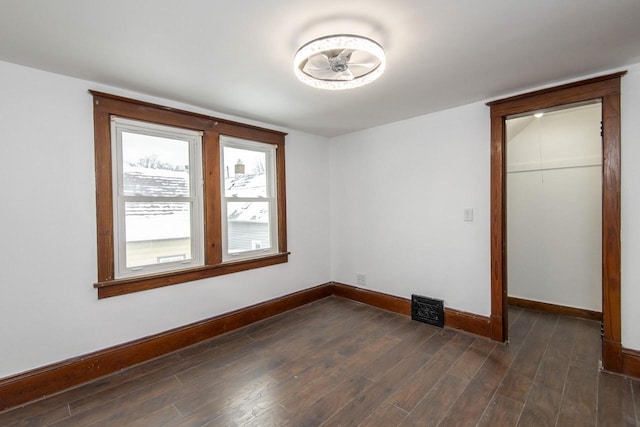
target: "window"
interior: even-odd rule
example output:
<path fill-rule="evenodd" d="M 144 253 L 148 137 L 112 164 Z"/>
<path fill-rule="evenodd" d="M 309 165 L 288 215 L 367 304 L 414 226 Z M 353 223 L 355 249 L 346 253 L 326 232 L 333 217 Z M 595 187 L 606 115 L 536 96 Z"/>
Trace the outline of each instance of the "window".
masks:
<path fill-rule="evenodd" d="M 223 229 L 223 261 L 259 256 L 277 252 L 277 219 L 275 183 L 275 146 L 223 136 L 220 143 L 221 153 L 221 165 L 224 176 L 221 180 Z"/>
<path fill-rule="evenodd" d="M 98 261 L 98 297 L 102 298 L 287 262 L 285 186 L 284 177 L 284 133 L 256 127 L 97 92 L 92 92 L 94 100 L 94 116 Z"/>
<path fill-rule="evenodd" d="M 131 277 L 203 265 L 203 250 L 202 179 L 201 138 L 199 132 L 186 129 L 174 128 L 116 117 L 111 117 L 112 165 L 115 240 L 114 247 L 115 278 Z"/>

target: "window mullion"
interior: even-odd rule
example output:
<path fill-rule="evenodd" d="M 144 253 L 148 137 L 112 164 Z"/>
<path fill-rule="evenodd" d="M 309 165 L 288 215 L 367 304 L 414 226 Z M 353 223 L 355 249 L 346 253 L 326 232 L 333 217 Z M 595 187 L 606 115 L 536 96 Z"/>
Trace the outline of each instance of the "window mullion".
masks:
<path fill-rule="evenodd" d="M 220 173 L 220 146 L 219 139 L 220 135 L 216 131 L 204 131 L 202 139 L 203 171 L 203 178 L 204 206 L 203 206 L 205 221 L 204 245 L 205 251 L 205 263 L 208 265 L 219 265 L 222 261 L 222 221 Z"/>

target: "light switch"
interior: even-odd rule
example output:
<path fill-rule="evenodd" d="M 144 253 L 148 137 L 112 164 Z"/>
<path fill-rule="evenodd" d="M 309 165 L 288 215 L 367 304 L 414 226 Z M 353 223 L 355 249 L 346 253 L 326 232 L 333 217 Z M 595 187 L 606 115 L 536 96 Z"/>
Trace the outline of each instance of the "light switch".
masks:
<path fill-rule="evenodd" d="M 473 221 L 473 208 L 465 208 L 464 211 L 464 221 L 471 222 Z"/>

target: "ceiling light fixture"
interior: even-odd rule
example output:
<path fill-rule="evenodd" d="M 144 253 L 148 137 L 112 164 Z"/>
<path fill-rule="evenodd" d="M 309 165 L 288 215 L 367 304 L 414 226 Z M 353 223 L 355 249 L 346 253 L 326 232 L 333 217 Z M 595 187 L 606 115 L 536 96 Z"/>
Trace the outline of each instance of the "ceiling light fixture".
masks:
<path fill-rule="evenodd" d="M 294 71 L 299 80 L 306 84 L 320 89 L 333 90 L 341 90 L 354 88 L 368 84 L 380 77 L 385 69 L 386 62 L 383 48 L 377 42 L 365 37 L 353 35 L 332 35 L 316 39 L 304 45 L 297 51 L 294 61 Z"/>

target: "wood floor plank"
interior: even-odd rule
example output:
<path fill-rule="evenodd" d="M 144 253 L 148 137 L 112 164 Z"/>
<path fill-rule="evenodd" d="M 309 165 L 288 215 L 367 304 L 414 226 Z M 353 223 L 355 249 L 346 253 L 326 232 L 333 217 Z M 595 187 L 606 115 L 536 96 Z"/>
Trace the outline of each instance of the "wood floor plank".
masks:
<path fill-rule="evenodd" d="M 423 366 L 417 371 L 406 381 L 398 386 L 396 390 L 390 399 L 393 404 L 408 412 L 412 411 L 415 407 L 423 398 L 441 379 L 458 359 L 469 347 L 473 343 L 473 339 L 466 335 L 458 334 L 443 347 Z"/>
<path fill-rule="evenodd" d="M 397 338 L 385 335 L 369 343 L 369 345 L 363 348 L 362 351 L 348 358 L 344 365 L 344 366 L 350 370 L 359 370 L 363 367 L 367 366 L 375 361 L 380 355 L 385 353 L 395 346 L 400 342 Z"/>
<path fill-rule="evenodd" d="M 100 395 L 113 388 L 151 373 L 166 369 L 183 360 L 177 354 L 171 354 L 150 361 L 94 381 L 84 385 L 29 404 L 0 414 L 0 425 L 8 425 L 26 419 L 40 420 L 46 423 L 52 423 L 61 415 L 69 416 L 69 403 L 90 396 Z"/>
<path fill-rule="evenodd" d="M 360 328 L 350 328 L 352 333 L 352 339 L 348 342 L 338 347 L 336 351 L 340 354 L 347 357 L 351 356 L 361 351 L 361 349 L 367 346 L 372 342 L 400 326 L 405 321 L 400 315 L 384 312 L 382 312 L 364 326 Z"/>
<path fill-rule="evenodd" d="M 472 342 L 472 347 L 476 348 L 488 355 L 494 350 L 497 345 L 503 345 L 502 343 L 498 343 L 487 338 L 478 337 Z"/>
<path fill-rule="evenodd" d="M 555 426 L 559 410 L 562 392 L 543 385 L 534 384 L 532 387 L 519 420 L 518 426 L 524 427 L 527 426 L 538 426 L 542 427 L 549 426 Z"/>
<path fill-rule="evenodd" d="M 496 426 L 505 427 L 513 427 L 517 425 L 521 413 L 524 406 L 522 403 L 496 394 L 486 409 L 478 425 L 480 427 L 492 427 Z"/>
<path fill-rule="evenodd" d="M 402 340 L 385 352 L 379 353 L 378 357 L 367 365 L 362 367 L 357 371 L 361 374 L 373 380 L 377 380 L 384 376 L 387 372 L 403 359 L 410 352 L 414 351 L 414 347 L 410 341 Z M 426 358 L 430 358 L 430 355 L 426 355 Z"/>
<path fill-rule="evenodd" d="M 421 345 L 417 347 L 417 350 L 433 355 L 435 354 L 453 338 L 457 334 L 453 330 L 446 328 L 439 331 L 424 341 Z"/>
<path fill-rule="evenodd" d="M 570 366 L 560 409 L 560 418 L 567 420 L 574 420 L 582 422 L 586 425 L 595 425 L 596 415 L 598 373 L 590 367 L 578 366 Z"/>
<path fill-rule="evenodd" d="M 632 380 L 632 391 L 635 411 L 636 417 L 636 424 L 640 426 L 640 380 Z"/>
<path fill-rule="evenodd" d="M 341 409 L 374 383 L 365 377 L 358 374 L 355 374 L 316 401 L 303 411 L 299 411 L 297 415 L 293 420 L 293 425 L 300 426 L 318 426 Z"/>
<path fill-rule="evenodd" d="M 275 379 L 282 382 L 290 379 L 303 372 L 311 367 L 319 368 L 322 374 L 335 367 L 345 362 L 346 357 L 339 354 L 329 347 L 319 345 L 315 347 L 303 357 L 288 361 L 270 372 L 270 376 Z"/>
<path fill-rule="evenodd" d="M 299 388 L 297 393 L 292 393 L 286 396 L 281 399 L 281 405 L 290 413 L 295 416 L 307 410 L 311 405 L 331 391 L 345 380 L 346 371 L 337 369 L 330 374 L 321 376 Z"/>
<path fill-rule="evenodd" d="M 344 351 L 360 333 L 361 330 L 366 332 L 375 329 L 376 326 L 369 321 L 373 317 L 369 317 L 367 321 L 368 325 L 364 324 L 360 325 L 356 322 L 347 323 L 348 327 L 341 323 L 336 324 L 331 332 L 331 336 L 327 336 L 327 341 L 323 346 L 332 351 L 357 357 L 363 355 L 368 347 L 377 342 L 385 341 L 389 342 L 390 338 L 395 343 L 399 342 L 399 339 L 383 334 L 376 333 L 368 337 L 366 341 L 356 345 L 361 351 L 354 353 L 348 350 Z"/>
<path fill-rule="evenodd" d="M 397 316 L 400 321 L 400 326 L 390 332 L 391 335 L 402 340 L 413 342 L 414 346 L 417 347 L 433 335 L 441 331 L 441 329 L 432 325 L 416 321 L 404 316 Z"/>
<path fill-rule="evenodd" d="M 513 306 L 509 306 L 508 309 L 508 314 L 509 328 L 511 328 L 517 320 L 522 313 L 523 309 L 519 307 Z"/>
<path fill-rule="evenodd" d="M 50 425 L 57 426 L 79 426 L 102 425 L 123 425 L 123 419 L 130 415 L 149 413 L 155 412 L 170 403 L 181 386 L 175 377 L 170 377 L 131 392 L 109 401 L 103 402 L 95 406 L 91 406 L 91 410 L 83 411 Z"/>
<path fill-rule="evenodd" d="M 357 425 L 367 418 L 372 412 L 390 397 L 394 390 L 430 359 L 430 355 L 420 352 L 412 352 L 408 354 L 382 377 L 330 418 L 326 422 L 326 426 Z"/>
<path fill-rule="evenodd" d="M 263 419 L 274 423 L 276 418 L 282 418 L 287 420 L 291 417 L 286 410 L 279 410 L 278 397 L 278 384 L 274 382 L 261 383 L 258 387 L 251 385 L 241 390 L 235 395 L 226 396 L 221 399 L 216 400 L 217 404 L 206 407 L 207 412 L 221 414 L 215 420 L 214 425 L 242 425 L 256 422 L 256 419 Z"/>
<path fill-rule="evenodd" d="M 74 400 L 69 403 L 69 407 L 72 415 L 91 410 L 95 407 L 99 406 L 106 402 L 117 399 L 123 395 L 132 393 L 150 386 L 164 380 L 171 378 L 175 370 L 185 369 L 191 364 L 186 361 L 182 360 L 164 370 L 154 371 L 147 374 L 116 385 L 99 393 L 91 393 L 84 397 Z"/>
<path fill-rule="evenodd" d="M 510 367 L 514 358 L 517 347 L 501 346 L 497 346 L 487 358 L 485 362 L 461 395 L 456 401 L 450 412 L 442 421 L 440 426 L 475 425 L 484 413 L 487 406 L 492 399 L 494 394 Z"/>
<path fill-rule="evenodd" d="M 434 388 L 428 393 L 424 397 L 409 414 L 400 425 L 403 427 L 410 426 L 437 426 L 441 420 L 445 417 L 457 399 L 468 384 L 468 380 L 462 379 L 454 375 L 446 374 Z"/>
<path fill-rule="evenodd" d="M 601 347 L 592 345 L 593 341 L 600 339 L 600 322 L 581 319 L 577 319 L 576 334 L 570 363 L 574 366 L 582 366 L 597 372 L 599 368 L 599 362 L 601 354 Z"/>
<path fill-rule="evenodd" d="M 364 391 L 349 402 L 343 408 L 322 424 L 324 427 L 357 426 L 363 421 L 385 401 L 391 392 L 392 387 L 376 381 L 373 385 Z"/>
<path fill-rule="evenodd" d="M 345 306 L 340 302 L 331 301 L 331 298 L 325 298 L 277 315 L 264 319 L 228 333 L 232 335 L 236 333 L 249 336 L 258 335 L 268 337 L 274 334 L 286 333 L 286 331 L 294 328 L 304 323 L 306 318 L 311 317 L 315 317 L 320 318 L 319 313 L 325 310 L 331 310 L 331 308 L 340 305 Z M 340 309 L 340 314 L 345 315 L 348 311 Z"/>
<path fill-rule="evenodd" d="M 576 419 L 566 415 L 560 414 L 557 422 L 555 426 L 562 427 L 592 427 L 596 426 L 595 421 L 593 420 L 580 419 Z"/>
<path fill-rule="evenodd" d="M 358 366 L 365 365 L 371 358 L 396 344 L 397 340 L 384 335 L 363 350 L 363 354 L 357 355 L 347 359 L 340 355 L 334 352 L 334 356 L 346 359 L 342 363 L 338 364 L 332 371 L 319 376 L 314 380 L 310 381 L 295 393 L 281 398 L 282 405 L 291 413 L 295 415 L 303 411 L 316 401 L 341 383 L 355 371 Z M 312 360 L 311 364 L 316 364 Z"/>
<path fill-rule="evenodd" d="M 313 331 L 314 334 L 318 334 L 328 340 L 341 339 L 348 337 L 353 338 L 352 330 L 363 327 L 379 314 L 374 311 L 363 311 L 359 303 L 353 303 L 356 307 L 350 307 L 349 311 L 340 310 L 327 313 L 319 313 L 313 317 L 304 319 L 314 325 L 319 325 Z M 347 329 L 345 325 L 349 326 Z"/>
<path fill-rule="evenodd" d="M 291 414 L 284 408 L 280 405 L 275 405 L 251 418 L 247 421 L 240 424 L 244 427 L 284 427 L 295 426 L 291 419 Z M 208 426 L 233 425 L 237 425 L 237 417 L 233 416 L 228 417 L 224 416 L 208 424 Z"/>
<path fill-rule="evenodd" d="M 200 368 L 195 372 L 190 371 L 188 376 L 184 378 L 182 371 L 174 376 L 184 385 L 185 390 L 192 390 L 197 393 L 199 391 L 215 387 L 226 382 L 235 383 L 247 382 L 258 377 L 271 370 L 283 365 L 288 361 L 280 356 L 274 356 L 264 352 L 255 354 L 246 354 L 242 353 L 238 355 L 238 359 L 230 363 L 206 365 L 207 369 Z"/>
<path fill-rule="evenodd" d="M 193 427 L 214 426 L 217 424 L 217 420 L 223 416 L 224 412 L 220 410 L 218 406 L 216 406 L 208 410 L 210 408 L 199 408 L 201 410 L 185 416 L 181 415 L 178 419 L 165 423 L 162 427 Z"/>
<path fill-rule="evenodd" d="M 520 402 L 524 404 L 533 384 L 533 380 L 526 375 L 522 375 L 519 371 L 514 369 L 509 371 L 503 380 L 497 392 L 500 395 Z"/>
<path fill-rule="evenodd" d="M 117 406 L 117 410 L 111 409 L 110 413 L 107 417 L 86 425 L 96 427 L 111 426 L 115 427 L 141 424 L 148 417 L 152 414 L 156 413 L 169 406 L 179 392 L 180 385 L 176 383 L 169 383 L 160 388 L 160 384 L 156 384 L 148 393 L 150 397 L 144 399 L 140 399 L 141 394 L 138 392 L 135 399 L 128 398 L 126 404 L 121 404 Z"/>
<path fill-rule="evenodd" d="M 377 409 L 357 427 L 379 427 L 398 426 L 407 416 L 407 412 L 389 403 L 385 403 Z"/>
<path fill-rule="evenodd" d="M 242 347 L 253 344 L 256 341 L 244 333 L 240 330 L 236 330 L 224 335 L 212 339 L 206 340 L 181 350 L 176 353 L 179 357 L 186 360 L 190 360 L 193 364 L 200 363 L 207 360 L 212 355 L 219 355 L 220 353 L 233 351 Z"/>
<path fill-rule="evenodd" d="M 480 348 L 471 345 L 460 357 L 448 372 L 466 380 L 471 380 L 487 358 L 490 351 Z"/>
<path fill-rule="evenodd" d="M 181 414 L 181 418 L 166 425 L 176 427 L 185 425 L 202 426 L 214 421 L 218 422 L 223 417 L 234 416 L 239 420 L 247 420 L 252 417 L 259 401 L 265 397 L 273 399 L 273 390 L 278 386 L 277 382 L 265 374 L 246 382 L 239 381 L 222 383 L 218 386 L 206 391 L 206 396 L 194 405 L 189 405 L 181 409 L 181 400 L 176 400 L 174 404 Z"/>
<path fill-rule="evenodd" d="M 31 414 L 21 415 L 25 418 L 21 419 L 19 417 L 20 415 L 16 413 L 13 417 L 13 421 L 4 418 L 0 415 L 0 425 L 5 426 L 11 425 L 16 426 L 28 426 L 32 427 L 43 426 L 47 426 L 70 416 L 68 405 L 65 405 L 46 412 L 37 412 L 37 414 Z"/>
<path fill-rule="evenodd" d="M 542 313 L 536 322 L 522 345 L 517 357 L 514 359 L 512 368 L 528 378 L 533 379 L 538 371 L 539 363 L 546 351 L 559 316 L 555 314 Z"/>
<path fill-rule="evenodd" d="M 621 376 L 611 374 L 604 372 L 599 376 L 598 391 L 597 425 L 604 426 L 636 426 L 636 419 L 632 391 L 632 385 L 630 380 Z"/>
<path fill-rule="evenodd" d="M 292 346 L 286 344 L 293 342 L 303 345 L 310 341 L 317 340 L 323 340 L 323 338 L 315 334 L 311 323 L 301 322 L 297 322 L 295 327 L 288 331 L 288 333 L 283 333 L 266 337 L 251 335 L 252 338 L 259 344 L 261 348 L 267 348 L 273 351 L 288 351 Z M 287 357 L 293 358 L 297 355 L 293 354 Z"/>
<path fill-rule="evenodd" d="M 574 318 L 564 317 L 559 318 L 548 346 L 533 383 L 547 386 L 546 387 L 562 392 L 565 383 L 570 361 L 570 355 L 574 346 L 575 332 L 578 321 Z"/>
<path fill-rule="evenodd" d="M 520 350 L 514 360 L 512 366 L 498 390 L 499 395 L 524 403 L 530 390 L 531 386 L 539 368 L 540 363 L 546 351 L 559 315 L 542 313 L 537 319 L 521 346 Z"/>
<path fill-rule="evenodd" d="M 127 427 L 133 427 L 137 426 L 141 427 L 156 426 L 163 426 L 170 422 L 177 420 L 180 416 L 179 412 L 171 405 L 162 408 L 154 412 L 147 414 L 145 410 L 140 416 L 134 419 L 131 419 L 126 422 Z"/>
<path fill-rule="evenodd" d="M 517 346 L 522 344 L 540 315 L 540 313 L 525 309 L 523 309 L 520 315 L 510 328 L 509 331 L 509 343 L 512 345 Z"/>
<path fill-rule="evenodd" d="M 192 383 L 186 384 L 185 389 L 190 391 L 187 395 L 180 397 L 173 403 L 181 414 L 189 414 L 210 403 L 228 395 L 236 395 L 238 391 L 247 388 L 252 389 L 255 383 L 262 384 L 262 379 L 267 377 L 265 381 L 268 385 L 278 383 L 267 375 L 269 371 L 281 365 L 285 361 L 277 358 L 272 359 L 259 357 L 254 361 L 247 362 L 247 366 L 236 365 L 238 371 L 223 380 L 209 384 L 205 382 L 201 387 L 191 387 Z"/>
<path fill-rule="evenodd" d="M 232 342 L 185 360 L 166 371 L 176 376 L 184 384 L 200 379 L 206 375 L 219 375 L 219 373 L 229 369 L 234 365 L 241 363 L 246 360 L 256 360 L 255 355 L 264 349 L 262 345 L 249 338 Z"/>
<path fill-rule="evenodd" d="M 343 381 L 346 375 L 345 370 L 341 370 L 331 361 L 328 363 L 318 363 L 310 365 L 295 375 L 280 382 L 269 393 L 255 403 L 264 408 L 277 403 L 283 405 L 290 413 L 289 409 L 283 403 L 299 395 L 302 390 L 319 378 L 337 378 Z M 342 357 L 336 354 L 335 357 Z"/>
<path fill-rule="evenodd" d="M 299 358 L 303 357 L 307 354 L 314 351 L 325 343 L 326 343 L 326 339 L 320 336 L 308 335 L 309 336 L 300 337 L 290 340 L 285 340 L 274 345 L 269 351 L 272 353 L 278 354 L 287 360 L 294 361 Z"/>

